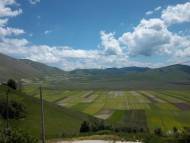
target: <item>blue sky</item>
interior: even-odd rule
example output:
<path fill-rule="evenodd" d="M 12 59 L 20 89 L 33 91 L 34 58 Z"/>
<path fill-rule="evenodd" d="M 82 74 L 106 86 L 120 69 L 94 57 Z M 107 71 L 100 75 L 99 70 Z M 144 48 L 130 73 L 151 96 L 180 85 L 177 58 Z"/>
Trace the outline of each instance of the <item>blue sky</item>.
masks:
<path fill-rule="evenodd" d="M 136 66 L 142 66 L 157 67 L 187 61 L 190 55 L 190 42 L 188 42 L 190 38 L 190 14 L 188 11 L 190 7 L 190 2 L 187 0 L 152 0 L 150 1 L 144 0 L 61 0 L 3 0 L 0 3 L 0 9 L 2 12 L 0 15 L 0 52 L 18 58 L 26 58 L 41 62 L 67 70 L 71 70 L 77 68 L 100 68 L 113 67 Z M 10 11 L 4 11 L 5 8 L 10 8 Z M 1 23 L 7 19 L 7 22 Z"/>

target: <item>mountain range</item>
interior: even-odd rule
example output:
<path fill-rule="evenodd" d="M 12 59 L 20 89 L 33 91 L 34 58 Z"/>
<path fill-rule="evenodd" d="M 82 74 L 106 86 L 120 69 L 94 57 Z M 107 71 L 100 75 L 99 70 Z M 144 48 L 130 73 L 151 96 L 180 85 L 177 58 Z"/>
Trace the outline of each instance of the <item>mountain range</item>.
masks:
<path fill-rule="evenodd" d="M 167 88 L 182 87 L 189 88 L 190 84 L 190 66 L 177 64 L 159 68 L 137 67 L 112 68 L 102 69 L 78 69 L 71 71 L 64 71 L 55 67 L 53 67 L 37 62 L 32 61 L 27 59 L 16 59 L 0 53 L 0 82 L 5 81 L 11 78 L 18 80 L 22 79 L 29 80 L 33 82 L 40 81 L 44 81 L 50 85 L 55 87 L 66 88 L 73 88 L 77 89 L 83 88 L 88 89 L 90 88 L 95 89 L 99 88 L 108 89 L 117 89 L 136 88 L 140 89 L 146 87 L 144 88 L 167 87 Z"/>

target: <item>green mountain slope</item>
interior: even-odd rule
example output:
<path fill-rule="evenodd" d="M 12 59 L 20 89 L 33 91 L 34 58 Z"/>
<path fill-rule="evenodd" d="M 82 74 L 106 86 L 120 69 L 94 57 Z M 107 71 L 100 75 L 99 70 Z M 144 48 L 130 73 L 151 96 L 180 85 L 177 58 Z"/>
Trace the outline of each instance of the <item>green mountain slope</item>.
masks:
<path fill-rule="evenodd" d="M 26 59 L 20 59 L 21 62 L 23 62 L 28 65 L 35 69 L 43 75 L 43 74 L 48 75 L 50 75 L 57 74 L 55 75 L 59 74 L 63 74 L 64 72 L 64 71 L 59 69 L 55 67 L 51 67 L 41 63 L 33 61 Z"/>
<path fill-rule="evenodd" d="M 22 59 L 16 59 L 5 55 L 0 53 L 0 81 L 5 81 L 10 78 L 16 79 L 17 80 L 24 79 L 37 80 L 41 79 L 42 81 L 45 77 L 49 76 L 58 75 L 62 75 L 64 72 L 61 70 L 57 68 L 51 67 L 41 63 L 35 62 L 30 60 Z"/>
<path fill-rule="evenodd" d="M 23 78 L 27 78 L 30 77 L 30 79 L 36 79 L 34 78 L 39 77 L 39 71 L 37 71 L 37 70 L 21 61 L 10 57 L 2 54 L 0 54 L 0 80 L 7 80 L 8 78 L 12 78 L 17 79 L 21 77 Z"/>
<path fill-rule="evenodd" d="M 64 134 L 66 134 L 70 135 L 79 133 L 80 126 L 81 124 L 84 120 L 94 122 L 92 121 L 98 120 L 95 118 L 80 112 L 76 111 L 75 111 L 61 107 L 58 106 L 48 102 L 45 102 L 44 105 L 45 115 L 45 119 L 46 137 L 49 138 L 56 138 L 60 137 Z M 40 104 L 39 100 L 30 96 L 28 96 L 17 91 L 12 91 L 9 95 L 10 100 L 18 101 L 24 104 L 26 108 L 27 114 L 26 113 L 26 118 L 18 120 L 10 120 L 10 125 L 13 127 L 22 129 L 37 137 L 41 136 L 40 135 Z M 6 89 L 4 86 L 0 86 L 0 100 L 6 99 L 5 98 Z M 0 117 L 0 129 L 4 127 L 6 125 L 4 120 Z"/>

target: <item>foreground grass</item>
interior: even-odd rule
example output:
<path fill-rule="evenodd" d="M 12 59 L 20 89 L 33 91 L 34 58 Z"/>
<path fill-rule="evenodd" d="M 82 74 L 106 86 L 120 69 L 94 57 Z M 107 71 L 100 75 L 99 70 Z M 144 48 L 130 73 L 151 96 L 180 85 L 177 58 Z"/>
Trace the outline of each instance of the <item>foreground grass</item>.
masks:
<path fill-rule="evenodd" d="M 48 102 L 44 102 L 45 116 L 45 121 L 46 137 L 49 138 L 57 138 L 62 136 L 63 134 L 74 135 L 79 133 L 80 126 L 83 121 L 85 120 L 89 120 L 93 121 L 97 119 L 91 117 L 88 115 L 72 110 L 62 107 L 56 105 Z M 19 128 L 24 130 L 36 137 L 39 137 L 41 129 L 40 128 L 40 103 L 38 99 L 21 93 L 16 91 L 11 91 L 9 95 L 9 100 L 12 100 L 17 101 L 21 103 L 25 106 L 27 111 L 26 118 L 25 118 L 18 120 L 10 120 L 10 126 L 14 128 Z M 6 88 L 2 86 L 0 86 L 0 100 L 4 100 L 5 98 Z M 4 128 L 6 124 L 4 120 L 0 118 L 0 129 Z"/>

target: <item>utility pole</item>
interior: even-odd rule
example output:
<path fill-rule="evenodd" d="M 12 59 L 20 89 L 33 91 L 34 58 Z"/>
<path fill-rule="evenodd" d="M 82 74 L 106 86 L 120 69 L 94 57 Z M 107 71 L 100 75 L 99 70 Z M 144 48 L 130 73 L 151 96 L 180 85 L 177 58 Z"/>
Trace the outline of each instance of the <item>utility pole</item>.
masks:
<path fill-rule="evenodd" d="M 45 131 L 44 118 L 44 108 L 43 101 L 42 92 L 42 88 L 40 85 L 40 96 L 41 110 L 41 137 L 42 143 L 45 143 Z"/>
<path fill-rule="evenodd" d="M 9 86 L 6 93 L 6 129 L 8 132 L 9 126 L 9 108 L 8 110 L 9 106 L 9 95 L 8 97 L 9 91 Z"/>
<path fill-rule="evenodd" d="M 19 90 L 21 93 L 22 91 L 22 82 L 21 78 L 18 82 Z"/>

